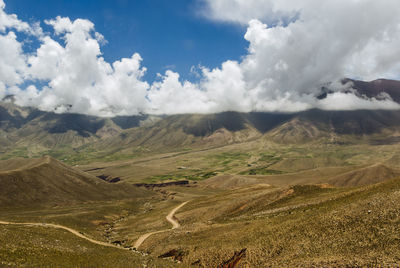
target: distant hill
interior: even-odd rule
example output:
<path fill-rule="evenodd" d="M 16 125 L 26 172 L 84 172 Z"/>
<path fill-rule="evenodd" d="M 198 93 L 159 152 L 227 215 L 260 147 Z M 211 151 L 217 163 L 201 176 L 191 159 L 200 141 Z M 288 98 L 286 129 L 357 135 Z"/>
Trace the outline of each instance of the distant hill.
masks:
<path fill-rule="evenodd" d="M 305 142 L 321 138 L 325 138 L 333 142 L 341 142 L 345 136 L 362 137 L 377 135 L 384 135 L 377 138 L 376 142 L 386 144 L 398 142 L 396 133 L 400 128 L 400 110 L 367 110 L 345 111 L 324 111 L 315 109 L 294 114 L 293 117 L 267 133 L 267 136 L 272 138 L 276 142 L 294 143 Z"/>
<path fill-rule="evenodd" d="M 353 83 L 353 87 L 360 95 L 364 95 L 370 98 L 373 97 L 379 97 L 380 94 L 385 93 L 389 95 L 395 102 L 400 103 L 400 81 L 394 80 L 383 79 L 379 79 L 369 82 L 354 80 L 347 79 L 347 81 L 351 81 Z"/>
<path fill-rule="evenodd" d="M 347 78 L 342 80 L 342 84 L 344 85 L 351 82 L 352 88 L 359 97 L 364 97 L 382 99 L 383 95 L 388 95 L 394 102 L 400 103 L 400 81 L 394 80 L 383 79 L 379 79 L 368 82 L 357 80 L 349 79 Z M 323 99 L 334 92 L 325 87 L 322 87 L 322 93 L 318 97 L 319 99 Z M 344 92 L 348 92 L 345 89 Z"/>
<path fill-rule="evenodd" d="M 39 159 L 16 159 L 0 161 L 0 206 L 30 206 L 47 205 L 70 204 L 91 201 L 124 199 L 131 198 L 144 197 L 152 193 L 127 184 L 113 184 L 105 182 L 95 177 L 72 168 L 56 160 L 49 157 L 44 157 Z"/>
<path fill-rule="evenodd" d="M 12 103 L 2 101 L 0 105 L 0 159 L 2 153 L 8 152 L 18 148 L 23 150 L 18 156 L 34 156 L 38 153 L 58 148 L 72 152 L 72 149 L 79 147 L 86 144 L 117 135 L 122 132 L 125 128 L 139 126 L 141 121 L 145 120 L 148 116 L 137 116 L 125 117 L 105 118 L 76 114 L 58 114 L 50 112 L 44 112 L 34 108 L 28 107 L 19 107 Z"/>

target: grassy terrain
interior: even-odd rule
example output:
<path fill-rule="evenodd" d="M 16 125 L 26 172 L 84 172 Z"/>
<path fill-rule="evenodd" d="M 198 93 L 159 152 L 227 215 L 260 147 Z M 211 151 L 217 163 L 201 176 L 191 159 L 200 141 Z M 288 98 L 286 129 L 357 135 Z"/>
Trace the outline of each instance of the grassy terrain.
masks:
<path fill-rule="evenodd" d="M 1 208 L 1 219 L 16 222 L 40 222 L 58 224 L 72 228 L 86 234 L 95 239 L 111 242 L 115 240 L 112 232 L 107 237 L 105 230 L 114 225 L 118 221 L 124 220 L 130 215 L 143 213 L 146 203 L 158 202 L 161 200 L 156 200 L 140 198 L 140 199 L 121 201 L 99 202 L 93 202 L 68 206 L 59 206 L 53 207 L 32 209 L 20 208 Z"/>
<path fill-rule="evenodd" d="M 0 200 L 0 221 L 50 223 L 69 227 L 96 241 L 132 246 L 139 237 L 150 232 L 164 231 L 149 236 L 138 249 L 144 254 L 96 245 L 65 231 L 42 226 L 16 226 L 0 225 L 0 266 L 53 267 L 177 267 L 177 263 L 157 257 L 170 253 L 181 260 L 183 267 L 217 267 L 232 257 L 234 253 L 246 249 L 246 253 L 238 267 L 400 267 L 400 174 L 399 111 L 329 111 L 313 110 L 290 114 L 229 112 L 205 115 L 176 115 L 154 118 L 144 116 L 116 119 L 70 114 L 55 114 L 0 103 L 1 128 L 0 133 Z M 135 187 L 134 183 L 154 184 L 189 179 L 189 184 L 181 186 L 155 187 L 151 186 Z M 181 226 L 171 231 L 171 222 L 165 218 L 175 207 L 189 200 L 174 216 Z M 115 183 L 104 181 L 95 176 L 121 179 Z M 27 158 L 53 156 L 35 160 Z"/>
<path fill-rule="evenodd" d="M 267 167 L 259 167 L 250 169 L 246 171 L 241 172 L 238 174 L 245 175 L 268 175 L 283 174 L 284 172 L 277 170 L 269 169 L 268 165 Z"/>
<path fill-rule="evenodd" d="M 169 229 L 171 225 L 165 220 L 165 216 L 182 201 L 190 200 L 176 215 L 180 228 L 152 235 L 142 245 L 140 250 L 151 255 L 146 257 L 130 252 L 120 251 L 91 244 L 62 231 L 36 227 L 1 226 L 0 242 L 6 245 L 0 249 L 0 257 L 4 265 L 29 266 L 40 266 L 48 263 L 58 267 L 66 263 L 83 267 L 108 266 L 114 258 L 118 259 L 116 266 L 139 266 L 147 262 L 149 267 L 166 267 L 178 264 L 156 258 L 172 249 L 183 254 L 183 266 L 189 266 L 193 263 L 201 267 L 215 267 L 227 260 L 237 251 L 246 248 L 247 252 L 239 267 L 326 266 L 372 266 L 380 264 L 395 266 L 399 264 L 399 237 L 400 185 L 399 180 L 386 181 L 399 175 L 398 166 L 400 158 L 398 145 L 331 145 L 327 144 L 305 145 L 281 145 L 266 141 L 257 140 L 241 144 L 234 144 L 223 147 L 155 154 L 141 154 L 119 159 L 113 155 L 94 162 L 99 152 L 87 153 L 87 159 L 76 158 L 72 161 L 79 169 L 70 173 L 61 163 L 34 171 L 42 178 L 52 182 L 55 177 L 78 177 L 90 181 L 101 175 L 120 177 L 123 183 L 156 183 L 189 179 L 190 184 L 186 186 L 173 186 L 153 189 L 135 188 L 135 194 L 105 201 L 93 194 L 93 200 L 80 200 L 67 204 L 63 202 L 49 202 L 42 206 L 24 204 L 18 207 L 4 206 L 0 208 L 0 220 L 20 222 L 43 222 L 63 225 L 75 229 L 89 237 L 106 242 L 120 241 L 125 246 L 132 246 L 138 237 L 149 232 Z M 9 161 L 0 162 L 0 171 L 17 168 L 23 169 L 21 183 L 35 182 L 29 172 L 37 163 L 29 164 L 29 160 Z M 110 188 L 117 187 L 117 193 L 126 194 L 122 183 L 103 184 L 101 194 L 111 194 Z M 65 163 L 74 158 L 65 158 Z"/>
<path fill-rule="evenodd" d="M 220 175 L 252 175 L 256 177 L 263 176 L 266 181 L 271 180 L 273 176 L 289 174 L 294 178 L 293 173 L 308 172 L 320 170 L 309 178 L 309 182 L 323 181 L 340 173 L 339 168 L 348 171 L 365 166 L 381 163 L 391 168 L 398 168 L 397 152 L 400 148 L 396 145 L 384 145 L 380 146 L 360 145 L 309 145 L 305 146 L 293 145 L 280 145 L 269 142 L 261 143 L 257 141 L 240 144 L 235 144 L 223 147 L 153 155 L 147 155 L 125 160 L 109 162 L 96 162 L 86 165 L 80 165 L 79 168 L 96 176 L 103 175 L 118 177 L 128 182 L 138 183 L 142 182 L 155 183 L 170 180 L 179 180 L 183 179 L 196 180 L 205 180 L 210 178 L 207 174 Z M 284 181 L 283 185 L 288 183 Z M 338 173 L 333 169 L 337 169 Z"/>
<path fill-rule="evenodd" d="M 400 179 L 381 184 L 360 188 L 340 189 L 324 188 L 316 186 L 298 186 L 283 190 L 276 190 L 256 187 L 240 191 L 241 195 L 236 191 L 194 201 L 186 207 L 177 216 L 184 224 L 185 228 L 170 234 L 159 234 L 149 239 L 145 246 L 156 255 L 174 248 L 183 249 L 186 253 L 186 264 L 199 261 L 206 267 L 214 267 L 227 259 L 236 251 L 247 247 L 247 256 L 240 267 L 260 267 L 271 266 L 275 267 L 304 265 L 305 266 L 373 266 L 377 265 L 388 266 L 398 266 L 400 261 L 397 255 L 400 251 L 398 231 L 400 227 L 399 201 Z"/>
<path fill-rule="evenodd" d="M 97 172 L 115 175 L 125 173 L 125 181 L 136 181 L 157 182 L 186 179 L 195 174 L 200 175 L 199 183 L 191 187 L 169 187 L 162 190 L 181 200 L 192 200 L 176 215 L 182 225 L 181 229 L 151 236 L 143 245 L 143 250 L 157 256 L 175 248 L 185 253 L 184 264 L 199 263 L 205 267 L 215 267 L 231 257 L 235 251 L 247 248 L 247 255 L 240 267 L 274 266 L 278 267 L 302 264 L 306 266 L 359 266 L 383 263 L 394 266 L 399 262 L 395 255 L 400 252 L 396 231 L 400 225 L 393 217 L 393 213 L 399 209 L 397 203 L 397 192 L 400 188 L 396 180 L 378 187 L 335 188 L 327 185 L 311 185 L 331 182 L 333 178 L 346 184 L 350 177 L 365 176 L 367 184 L 391 179 L 391 172 L 398 167 L 397 145 L 386 146 L 346 145 L 285 146 L 266 143 L 262 146 L 256 142 L 243 145 L 234 145 L 201 151 L 189 151 L 183 154 L 172 154 L 135 160 L 112 163 Z M 123 236 L 133 238 L 139 235 L 131 230 L 153 231 L 165 228 L 165 221 L 156 213 L 131 218 L 119 226 Z M 374 207 L 369 204 L 377 204 L 373 211 L 381 211 L 378 216 L 369 211 Z M 201 174 L 210 174 L 209 178 L 201 178 Z M 376 163 L 383 163 L 384 169 Z M 137 174 L 135 180 L 130 174 Z M 158 211 L 166 211 L 161 206 Z M 228 186 L 231 180 L 233 188 Z"/>
<path fill-rule="evenodd" d="M 21 147 L 23 148 L 16 148 L 13 150 L 5 154 L 3 154 L 0 156 L 0 160 L 5 160 L 15 158 L 28 158 L 29 156 L 29 155 L 28 151 L 26 147 Z"/>
<path fill-rule="evenodd" d="M 9 267 L 144 267 L 178 267 L 178 264 L 168 261 L 141 255 L 135 252 L 118 249 L 105 247 L 93 244 L 85 240 L 76 237 L 65 231 L 42 227 L 0 226 L 0 266 Z"/>

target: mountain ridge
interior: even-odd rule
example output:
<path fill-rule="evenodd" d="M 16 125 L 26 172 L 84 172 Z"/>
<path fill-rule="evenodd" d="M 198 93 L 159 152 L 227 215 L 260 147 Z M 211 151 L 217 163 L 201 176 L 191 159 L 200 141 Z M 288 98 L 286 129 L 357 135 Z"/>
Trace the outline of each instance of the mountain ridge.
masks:
<path fill-rule="evenodd" d="M 150 115 L 122 116 L 107 118 L 77 114 L 57 114 L 53 112 L 46 112 L 30 107 L 17 107 L 10 98 L 0 103 L 0 158 L 38 156 L 48 153 L 59 159 L 66 155 L 81 153 L 87 155 L 94 151 L 102 151 L 108 155 L 117 153 L 130 156 L 154 151 L 165 152 L 194 148 L 224 146 L 229 144 L 246 142 L 256 139 L 264 139 L 279 143 L 319 142 L 358 142 L 352 137 L 373 138 L 377 144 L 400 141 L 398 134 L 400 130 L 400 110 L 365 110 L 331 111 L 313 109 L 293 113 L 271 112 L 252 112 L 248 113 L 232 112 L 225 112 L 213 114 L 189 114 L 154 116 Z M 395 101 L 400 101 L 400 81 L 379 79 L 369 82 L 346 79 L 343 83 L 351 82 L 360 96 L 377 97 L 384 91 Z"/>

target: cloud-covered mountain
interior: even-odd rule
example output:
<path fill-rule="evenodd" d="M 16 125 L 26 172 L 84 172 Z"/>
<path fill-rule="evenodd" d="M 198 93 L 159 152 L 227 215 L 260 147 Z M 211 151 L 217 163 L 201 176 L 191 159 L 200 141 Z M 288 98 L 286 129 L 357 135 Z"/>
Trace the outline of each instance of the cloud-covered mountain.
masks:
<path fill-rule="evenodd" d="M 32 107 L 21 107 L 13 104 L 13 97 L 9 96 L 0 104 L 0 154 L 5 158 L 20 156 L 38 156 L 49 153 L 53 156 L 61 158 L 66 155 L 81 154 L 86 157 L 92 157 L 93 152 L 106 155 L 119 154 L 132 156 L 139 153 L 155 151 L 162 152 L 181 150 L 185 148 L 206 148 L 265 139 L 279 143 L 302 143 L 306 142 L 329 143 L 349 143 L 365 142 L 373 144 L 390 144 L 399 142 L 400 120 L 400 110 L 381 109 L 373 110 L 368 109 L 336 110 L 331 111 L 316 109 L 290 113 L 284 112 L 258 112 L 242 113 L 232 111 L 212 114 L 148 115 L 105 117 L 100 117 L 71 113 L 60 114 L 42 111 Z M 400 102 L 400 82 L 391 80 L 378 80 L 370 82 L 344 80 L 343 83 L 353 83 L 355 89 L 349 93 L 345 91 L 339 93 L 344 95 L 351 94 L 358 99 L 387 98 Z M 318 97 L 321 101 L 328 100 L 330 95 L 336 94 L 321 87 Z"/>
<path fill-rule="evenodd" d="M 341 83 L 344 77 L 372 80 L 378 77 L 397 78 L 400 70 L 400 6 L 397 0 L 374 1 L 370 0 L 354 1 L 337 0 L 321 1 L 314 0 L 282 1 L 259 0 L 251 1 L 202 0 L 208 18 L 218 21 L 248 24 L 244 37 L 248 42 L 248 53 L 239 61 L 228 60 L 213 70 L 201 65 L 199 69 L 199 82 L 182 81 L 178 73 L 168 70 L 151 84 L 144 79 L 146 68 L 141 65 L 142 59 L 138 53 L 111 63 L 107 62 L 102 55 L 101 47 L 106 39 L 95 30 L 95 25 L 87 19 L 72 20 L 65 16 L 43 21 L 52 32 L 43 31 L 40 22 L 28 23 L 18 19 L 17 14 L 6 14 L 4 1 L 0 0 L 0 98 L 13 93 L 19 105 L 36 107 L 44 111 L 67 112 L 104 116 L 150 114 L 213 113 L 228 111 L 249 112 L 296 112 L 314 108 L 329 110 L 370 109 L 400 109 L 399 105 L 387 96 L 365 98 L 353 93 L 354 83 Z M 26 35 L 38 42 L 38 48 L 27 52 L 21 39 Z M 326 87 L 329 94 L 320 99 L 320 87 Z"/>

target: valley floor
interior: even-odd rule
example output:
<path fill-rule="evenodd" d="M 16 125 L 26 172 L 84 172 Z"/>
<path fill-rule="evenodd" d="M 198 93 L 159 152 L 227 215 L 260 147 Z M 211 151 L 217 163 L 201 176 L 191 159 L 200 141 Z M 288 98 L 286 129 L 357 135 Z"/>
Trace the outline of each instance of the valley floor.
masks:
<path fill-rule="evenodd" d="M 223 147 L 155 155 L 106 163 L 102 162 L 76 166 L 70 169 L 79 174 L 89 174 L 87 178 L 120 178 L 119 182 L 114 183 L 106 182 L 109 187 L 139 184 L 134 189 L 136 196 L 125 196 L 118 199 L 88 201 L 65 204 L 51 200 L 39 206 L 0 206 L 0 257 L 2 265 L 19 266 L 39 266 L 43 265 L 93 267 L 110 265 L 113 259 L 118 258 L 117 267 L 167 267 L 171 266 L 196 267 L 315 267 L 400 266 L 400 172 L 398 168 L 400 157 L 398 145 L 331 145 L 285 146 L 266 142 L 262 144 L 257 141 Z M 28 223 L 23 226 L 5 224 L 9 222 L 16 223 Z M 8 168 L 4 165 L 0 164 L 0 171 Z M 116 193 L 127 194 L 119 188 Z M 120 250 L 124 248 L 139 250 Z"/>

